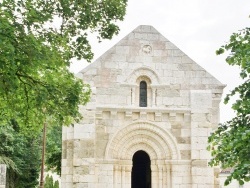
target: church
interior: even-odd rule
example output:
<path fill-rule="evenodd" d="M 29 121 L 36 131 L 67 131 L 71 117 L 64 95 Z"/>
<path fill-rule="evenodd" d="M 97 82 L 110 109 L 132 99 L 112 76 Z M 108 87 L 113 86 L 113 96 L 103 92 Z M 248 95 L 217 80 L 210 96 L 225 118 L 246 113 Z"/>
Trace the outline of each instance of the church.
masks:
<path fill-rule="evenodd" d="M 208 166 L 211 155 L 206 149 L 208 137 L 212 130 L 216 128 L 219 121 L 219 106 L 223 90 L 225 86 L 190 58 L 162 35 L 153 26 L 141 25 L 131 32 L 94 62 L 78 73 L 78 77 L 90 85 L 92 92 L 90 102 L 85 106 L 81 106 L 80 111 L 84 118 L 78 123 L 73 126 L 63 128 L 62 175 L 61 183 L 63 188 L 219 188 L 219 183 L 218 177 L 219 169 Z"/>

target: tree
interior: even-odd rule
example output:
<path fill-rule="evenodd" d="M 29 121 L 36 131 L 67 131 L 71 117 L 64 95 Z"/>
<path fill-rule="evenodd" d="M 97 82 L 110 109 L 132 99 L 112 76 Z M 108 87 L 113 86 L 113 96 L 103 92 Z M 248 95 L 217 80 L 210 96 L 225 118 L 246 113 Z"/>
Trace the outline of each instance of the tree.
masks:
<path fill-rule="evenodd" d="M 52 0 L 48 1 L 40 0 L 2 0 L 0 8 L 0 104 L 0 124 L 5 125 L 12 119 L 16 121 L 24 131 L 39 131 L 45 119 L 49 117 L 50 124 L 69 125 L 74 121 L 78 121 L 81 117 L 77 107 L 84 104 L 89 100 L 90 88 L 68 71 L 72 58 L 83 59 L 91 61 L 93 54 L 88 39 L 88 35 L 92 33 L 96 34 L 99 40 L 112 38 L 113 35 L 118 33 L 119 29 L 116 22 L 124 18 L 127 0 L 88 0 L 84 1 L 70 0 Z"/>
<path fill-rule="evenodd" d="M 46 162 L 45 160 L 47 170 L 49 170 L 53 172 L 55 172 L 59 175 L 61 175 L 61 165 L 62 147 L 62 127 L 60 126 L 51 126 L 53 127 L 49 127 L 47 131 L 46 152 Z"/>
<path fill-rule="evenodd" d="M 232 105 L 232 109 L 236 111 L 236 117 L 232 118 L 231 120 L 219 125 L 218 129 L 212 133 L 208 140 L 209 144 L 208 148 L 211 152 L 213 158 L 209 164 L 213 166 L 220 165 L 223 169 L 228 168 L 232 168 L 233 170 L 231 174 L 227 178 L 224 184 L 227 185 L 234 179 L 238 180 L 241 186 L 246 181 L 250 181 L 250 28 L 246 28 L 237 33 L 233 33 L 230 38 L 230 41 L 225 45 L 220 48 L 216 53 L 218 54 L 222 54 L 226 51 L 229 51 L 230 53 L 226 59 L 226 62 L 230 65 L 235 66 L 239 66 L 241 70 L 240 76 L 243 80 L 243 83 L 237 87 L 227 95 L 224 101 L 227 104 L 231 97 L 236 95 L 240 98 Z"/>
<path fill-rule="evenodd" d="M 59 182 L 57 181 L 54 182 L 53 177 L 49 175 L 47 175 L 45 179 L 45 181 L 44 188 L 59 188 Z"/>
<path fill-rule="evenodd" d="M 27 149 L 32 149 L 36 150 L 36 141 L 40 139 L 35 137 L 40 134 L 43 123 L 47 121 L 49 126 L 56 125 L 70 125 L 72 122 L 77 121 L 81 118 L 78 107 L 87 103 L 90 95 L 90 88 L 79 79 L 75 78 L 73 74 L 69 72 L 69 68 L 72 58 L 84 59 L 90 62 L 93 57 L 88 39 L 89 34 L 95 34 L 100 41 L 103 39 L 111 39 L 113 35 L 118 33 L 119 29 L 116 22 L 124 18 L 127 0 L 88 0 L 84 1 L 70 0 L 52 0 L 48 1 L 40 0 L 2 0 L 0 3 L 0 110 L 0 125 L 8 126 L 13 120 L 19 128 L 20 136 L 25 134 L 23 142 L 17 142 L 17 144 L 25 142 Z M 0 160 L 19 169 L 24 168 L 19 163 L 18 158 L 13 159 L 0 152 Z M 19 155 L 28 160 L 27 164 L 35 159 L 38 160 L 37 156 L 27 155 L 24 149 Z M 37 171 L 38 167 L 34 165 L 34 173 L 25 175 L 37 178 Z M 25 187 L 32 187 L 31 183 Z M 32 181 L 26 179 L 26 182 L 34 182 Z M 40 153 L 36 151 L 33 153 Z"/>
<path fill-rule="evenodd" d="M 40 147 L 41 138 L 41 134 L 36 135 L 26 136 L 20 132 L 18 128 L 12 124 L 9 124 L 4 126 L 0 126 L 0 159 L 7 159 L 0 162 L 7 164 L 7 187 L 13 188 L 34 187 L 38 184 L 39 168 L 39 162 L 41 154 L 40 153 L 41 145 Z"/>

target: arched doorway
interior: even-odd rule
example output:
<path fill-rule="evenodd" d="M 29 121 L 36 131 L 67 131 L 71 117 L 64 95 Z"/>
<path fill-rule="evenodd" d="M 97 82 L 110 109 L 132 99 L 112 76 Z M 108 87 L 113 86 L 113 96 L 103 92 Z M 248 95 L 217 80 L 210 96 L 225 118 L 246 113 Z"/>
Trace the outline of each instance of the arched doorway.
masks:
<path fill-rule="evenodd" d="M 131 177 L 132 183 L 132 188 L 151 188 L 151 174 L 150 163 L 150 159 L 147 153 L 141 150 L 139 151 L 137 151 L 133 156 L 133 165 Z"/>

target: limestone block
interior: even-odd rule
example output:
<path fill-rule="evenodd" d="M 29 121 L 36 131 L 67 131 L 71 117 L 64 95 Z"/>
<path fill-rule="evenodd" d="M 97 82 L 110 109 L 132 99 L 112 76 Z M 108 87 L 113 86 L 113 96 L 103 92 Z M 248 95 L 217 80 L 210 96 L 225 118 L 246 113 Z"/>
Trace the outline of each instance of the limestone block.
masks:
<path fill-rule="evenodd" d="M 176 49 L 172 50 L 173 56 L 177 56 L 182 57 L 180 56 L 185 56 L 185 54 L 180 50 L 178 49 L 174 50 Z"/>
<path fill-rule="evenodd" d="M 64 133 L 63 131 L 62 136 L 62 140 L 64 140 L 62 141 L 67 140 L 67 133 Z"/>
<path fill-rule="evenodd" d="M 194 137 L 198 137 L 196 136 L 201 137 L 208 137 L 210 135 L 211 129 L 207 128 L 196 128 L 191 130 L 191 135 Z"/>
<path fill-rule="evenodd" d="M 190 144 L 191 142 L 191 138 L 189 137 L 177 137 L 176 140 L 177 138 L 177 143 L 184 144 Z"/>
<path fill-rule="evenodd" d="M 171 97 L 163 97 L 163 104 L 167 106 L 172 106 L 174 103 L 174 99 Z M 157 103 L 158 105 L 158 102 Z"/>
<path fill-rule="evenodd" d="M 140 119 L 145 120 L 147 119 L 147 113 L 145 112 L 140 112 Z"/>
<path fill-rule="evenodd" d="M 198 160 L 192 160 L 192 165 L 193 167 L 197 167 L 198 169 L 198 167 L 203 168 L 208 166 L 208 161 L 206 160 L 200 160 L 196 159 Z"/>
<path fill-rule="evenodd" d="M 108 185 L 113 183 L 113 177 L 109 176 L 101 175 L 100 177 L 99 175 L 98 181 L 101 183 L 106 183 Z"/>
<path fill-rule="evenodd" d="M 181 97 L 183 107 L 184 106 L 189 106 L 190 101 L 189 97 Z"/>
<path fill-rule="evenodd" d="M 163 70 L 163 76 L 168 77 L 173 77 L 173 71 L 169 70 Z"/>
<path fill-rule="evenodd" d="M 191 158 L 194 159 L 200 159 L 200 150 L 192 150 L 191 153 Z"/>
<path fill-rule="evenodd" d="M 200 159 L 211 159 L 211 155 L 210 152 L 205 149 L 201 149 L 200 152 Z M 207 145 L 206 144 L 206 146 L 207 146 Z"/>
<path fill-rule="evenodd" d="M 74 138 L 77 139 L 91 139 L 91 138 L 93 139 L 95 135 L 95 125 L 93 124 L 84 124 L 86 125 L 78 124 L 73 125 L 75 126 L 74 133 Z"/>
<path fill-rule="evenodd" d="M 90 69 L 84 73 L 84 77 L 86 75 L 96 75 L 97 73 L 97 69 L 95 68 L 91 68 L 93 69 Z"/>
<path fill-rule="evenodd" d="M 207 145 L 207 138 L 208 140 L 207 136 L 193 136 L 191 139 L 191 143 L 194 144 L 200 144 Z"/>
<path fill-rule="evenodd" d="M 135 33 L 134 37 L 136 38 L 134 39 L 147 39 L 147 34 L 143 33 Z"/>
<path fill-rule="evenodd" d="M 181 129 L 181 137 L 190 137 L 191 136 L 191 132 L 190 129 Z"/>
<path fill-rule="evenodd" d="M 214 84 L 214 78 L 210 77 L 206 77 L 202 78 L 202 84 L 208 85 L 213 84 Z"/>
<path fill-rule="evenodd" d="M 214 169 L 212 168 L 205 168 L 193 167 L 192 170 L 192 174 L 195 175 L 200 175 L 205 176 L 214 177 Z"/>
<path fill-rule="evenodd" d="M 185 77 L 189 78 L 193 78 L 197 75 L 195 73 L 197 72 L 189 70 L 191 69 L 191 64 L 185 64 L 185 66 L 183 66 L 179 69 L 181 70 L 185 70 L 186 69 L 185 73 Z"/>
<path fill-rule="evenodd" d="M 96 140 L 96 148 L 95 153 L 97 158 L 103 158 L 105 154 L 105 149 L 108 142 L 108 140 L 103 140 L 99 139 L 101 140 Z"/>
<path fill-rule="evenodd" d="M 67 165 L 67 163 L 66 165 L 67 159 L 61 159 L 61 166 L 64 167 Z"/>
<path fill-rule="evenodd" d="M 191 149 L 191 145 L 189 144 L 178 144 L 178 149 L 181 150 L 190 150 Z"/>
<path fill-rule="evenodd" d="M 158 56 L 161 57 L 162 56 L 162 52 L 164 51 L 161 50 L 153 50 L 153 54 L 154 56 Z"/>
<path fill-rule="evenodd" d="M 207 145 L 207 144 L 196 143 L 192 143 L 191 145 L 191 149 L 194 150 L 201 150 L 204 149 L 202 150 L 206 149 Z"/>
<path fill-rule="evenodd" d="M 64 181 L 61 185 L 61 188 L 73 188 L 73 183 L 69 182 L 71 183 L 65 182 Z"/>
<path fill-rule="evenodd" d="M 190 183 L 191 185 L 192 181 L 192 180 L 190 176 L 190 171 L 188 175 L 189 176 L 186 176 L 182 177 L 182 181 L 184 185 L 185 183 L 186 187 L 188 184 L 188 187 Z M 183 188 L 185 188 L 184 186 Z"/>
<path fill-rule="evenodd" d="M 193 183 L 205 186 L 209 186 L 208 185 L 213 183 L 214 182 L 214 178 L 213 176 L 209 177 L 211 176 L 207 176 L 200 174 L 200 176 L 193 176 L 192 181 Z"/>
<path fill-rule="evenodd" d="M 93 183 L 95 183 L 95 179 L 96 179 L 95 175 L 90 175 L 84 174 L 86 175 L 81 175 L 80 178 L 80 182 Z"/>
<path fill-rule="evenodd" d="M 213 124 L 209 122 L 200 122 L 198 125 L 199 128 L 212 128 L 213 126 Z"/>
<path fill-rule="evenodd" d="M 174 105 L 177 106 L 182 106 L 183 105 L 182 101 L 183 102 L 182 98 L 180 97 L 174 97 Z"/>
<path fill-rule="evenodd" d="M 181 70 L 177 71 L 173 71 L 173 76 L 175 77 L 179 77 L 183 78 L 185 76 L 184 71 L 179 71 Z"/>
<path fill-rule="evenodd" d="M 187 184 L 182 183 L 184 184 L 180 185 L 179 184 L 179 188 L 193 188 L 192 184 L 191 183 Z"/>
<path fill-rule="evenodd" d="M 159 34 L 152 33 L 148 33 L 150 34 L 147 34 L 147 39 L 151 41 L 158 41 L 159 39 Z"/>
<path fill-rule="evenodd" d="M 116 54 L 129 54 L 129 46 L 116 46 Z"/>
<path fill-rule="evenodd" d="M 182 136 L 181 135 L 181 130 L 179 129 L 171 129 L 172 134 L 176 137 Z"/>
<path fill-rule="evenodd" d="M 73 178 L 73 175 L 66 175 L 66 182 L 72 182 Z"/>
<path fill-rule="evenodd" d="M 209 113 L 211 108 L 212 108 L 212 94 L 210 90 L 192 90 L 190 93 L 191 100 L 190 98 L 191 106 L 191 112 L 194 113 Z"/>

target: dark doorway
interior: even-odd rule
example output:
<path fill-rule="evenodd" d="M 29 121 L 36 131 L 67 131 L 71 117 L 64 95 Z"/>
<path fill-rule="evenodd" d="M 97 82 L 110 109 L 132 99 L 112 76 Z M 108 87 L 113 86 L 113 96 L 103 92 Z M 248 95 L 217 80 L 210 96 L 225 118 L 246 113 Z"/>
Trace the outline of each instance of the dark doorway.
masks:
<path fill-rule="evenodd" d="M 139 151 L 138 151 L 134 154 L 133 159 L 132 178 L 131 176 L 132 182 L 132 188 L 151 188 L 151 174 L 150 163 L 150 159 L 147 153 L 141 150 Z"/>

